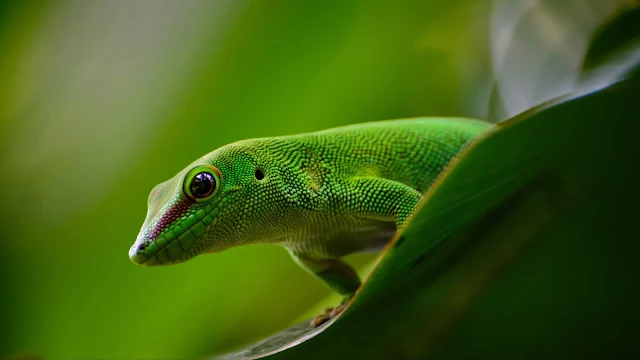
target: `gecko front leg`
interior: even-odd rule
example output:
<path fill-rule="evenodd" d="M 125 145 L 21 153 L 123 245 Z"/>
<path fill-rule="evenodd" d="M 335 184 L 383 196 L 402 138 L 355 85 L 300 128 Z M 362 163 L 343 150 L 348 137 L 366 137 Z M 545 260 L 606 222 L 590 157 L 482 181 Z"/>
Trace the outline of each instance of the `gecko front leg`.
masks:
<path fill-rule="evenodd" d="M 421 197 L 421 193 L 402 183 L 378 177 L 354 177 L 344 184 L 341 193 L 345 197 L 339 200 L 346 212 L 355 218 L 394 222 L 399 229 L 404 224 L 413 212 Z M 345 296 L 340 305 L 327 309 L 312 320 L 311 325 L 315 327 L 334 317 L 341 312 L 360 286 L 361 282 L 356 272 L 348 265 L 338 258 L 322 259 L 315 258 L 306 254 L 289 250 L 293 258 L 300 266 L 324 281 L 334 291 Z"/>

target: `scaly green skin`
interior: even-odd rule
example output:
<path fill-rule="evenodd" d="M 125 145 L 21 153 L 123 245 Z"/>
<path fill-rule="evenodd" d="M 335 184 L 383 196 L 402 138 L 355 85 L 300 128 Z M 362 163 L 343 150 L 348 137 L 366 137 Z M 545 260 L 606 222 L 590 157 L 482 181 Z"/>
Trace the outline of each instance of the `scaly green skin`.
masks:
<path fill-rule="evenodd" d="M 365 123 L 299 135 L 244 140 L 224 146 L 200 158 L 171 179 L 156 186 L 149 197 L 147 217 L 129 254 L 134 263 L 146 265 L 167 265 L 185 261 L 199 254 L 222 251 L 231 247 L 255 243 L 269 243 L 283 245 L 301 266 L 325 281 L 333 290 L 350 297 L 361 283 L 353 269 L 339 259 L 346 254 L 379 248 L 387 242 L 412 214 L 421 196 L 455 155 L 473 138 L 490 127 L 488 123 L 462 118 L 423 118 Z M 216 180 L 216 191 L 205 199 L 195 199 L 190 189 L 193 176 L 207 170 Z M 264 178 L 255 177 L 257 169 L 264 174 Z"/>

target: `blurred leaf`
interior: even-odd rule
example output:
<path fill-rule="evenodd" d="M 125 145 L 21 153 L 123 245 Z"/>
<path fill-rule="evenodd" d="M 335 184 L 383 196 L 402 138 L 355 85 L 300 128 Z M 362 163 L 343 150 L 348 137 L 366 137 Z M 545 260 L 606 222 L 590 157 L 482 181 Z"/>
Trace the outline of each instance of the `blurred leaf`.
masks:
<path fill-rule="evenodd" d="M 202 62 L 197 55 L 205 48 L 215 48 L 222 32 L 210 33 L 204 30 L 225 25 L 225 17 L 234 15 L 236 9 L 227 0 L 213 2 L 197 0 L 182 4 L 164 0 L 128 2 L 118 1 L 71 1 L 54 4 L 44 3 L 30 6 L 50 11 L 40 22 L 33 25 L 37 29 L 26 39 L 8 39 L 6 47 L 14 53 L 0 71 L 11 90 L 0 94 L 0 123 L 10 135 L 1 146 L 8 150 L 0 155 L 0 170 L 11 175 L 9 179 L 14 183 L 37 170 L 48 173 L 47 183 L 34 182 L 29 192 L 20 194 L 8 193 L 5 201 L 14 206 L 22 201 L 35 202 L 40 206 L 32 210 L 48 214 L 40 217 L 45 225 L 52 226 L 68 220 L 92 205 L 145 154 L 144 148 L 164 127 L 168 117 L 158 115 L 174 111 L 174 89 L 184 86 L 193 75 L 193 69 Z M 95 163 L 98 157 L 100 164 L 87 171 L 86 164 Z M 173 35 L 178 29 L 182 32 L 181 38 Z M 69 178 L 80 179 L 84 181 L 69 181 Z M 10 28 L 5 32 L 20 32 Z M 179 55 L 166 56 L 172 52 Z"/>
<path fill-rule="evenodd" d="M 611 18 L 602 24 L 592 38 L 590 42 L 583 60 L 582 67 L 583 72 L 601 65 L 610 56 L 627 48 L 635 49 L 637 61 L 638 57 L 637 50 L 640 46 L 640 29 L 637 25 L 640 21 L 640 4 L 636 3 L 626 8 L 622 9 Z"/>
<path fill-rule="evenodd" d="M 425 196 L 421 210 L 381 256 L 378 264 L 343 314 L 315 331 L 302 324 L 225 358 L 259 357 L 270 354 L 279 359 L 348 357 L 359 358 L 471 357 L 476 358 L 537 358 L 553 356 L 620 356 L 639 346 L 632 335 L 640 313 L 631 301 L 638 295 L 637 266 L 633 260 L 640 244 L 634 241 L 635 229 L 628 212 L 640 199 L 638 188 L 640 149 L 636 137 L 640 129 L 636 104 L 640 83 L 628 81 L 583 97 L 559 99 L 506 122 L 494 131 L 467 148 Z M 550 273 L 546 267 L 554 266 L 560 258 L 563 266 Z M 595 269 L 583 265 L 591 260 L 599 264 Z M 567 285 L 557 281 L 563 278 L 571 281 Z M 546 302 L 543 313 L 539 307 L 541 301 Z M 582 342 L 585 338 L 600 341 Z"/>
<path fill-rule="evenodd" d="M 633 0 L 582 0 L 566 1 L 544 0 L 499 0 L 494 2 L 494 6 L 491 16 L 491 36 L 490 47 L 493 78 L 487 93 L 487 117 L 493 121 L 502 121 L 551 99 L 575 92 L 579 89 L 583 60 L 593 36 L 602 24 L 618 13 L 628 9 Z M 594 88 L 600 88 L 610 84 L 617 79 L 619 73 L 611 70 L 598 78 L 598 84 Z"/>

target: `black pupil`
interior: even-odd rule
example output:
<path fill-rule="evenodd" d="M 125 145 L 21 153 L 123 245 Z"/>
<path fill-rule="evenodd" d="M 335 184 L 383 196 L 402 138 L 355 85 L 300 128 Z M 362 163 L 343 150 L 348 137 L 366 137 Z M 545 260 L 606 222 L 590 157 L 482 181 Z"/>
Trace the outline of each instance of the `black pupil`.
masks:
<path fill-rule="evenodd" d="M 190 186 L 191 193 L 198 198 L 202 198 L 208 196 L 214 192 L 216 184 L 215 178 L 209 173 L 203 172 L 196 175 L 195 176 Z"/>

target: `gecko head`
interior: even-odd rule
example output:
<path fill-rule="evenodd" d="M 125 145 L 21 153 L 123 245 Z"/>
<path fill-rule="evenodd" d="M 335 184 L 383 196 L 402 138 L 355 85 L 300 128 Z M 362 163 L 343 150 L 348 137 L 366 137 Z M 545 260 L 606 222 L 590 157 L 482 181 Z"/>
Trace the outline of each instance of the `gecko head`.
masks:
<path fill-rule="evenodd" d="M 146 266 L 159 265 L 166 265 L 184 261 L 189 258 L 197 239 L 201 237 L 207 228 L 213 221 L 211 214 L 213 209 L 212 200 L 220 192 L 221 174 L 218 168 L 210 165 L 196 165 L 188 171 L 182 171 L 173 178 L 154 187 L 148 198 L 148 208 L 146 218 L 135 242 L 128 252 L 132 262 Z"/>
<path fill-rule="evenodd" d="M 254 157 L 227 151 L 222 148 L 193 163 L 169 180 L 155 186 L 149 195 L 147 215 L 134 244 L 130 247 L 129 256 L 131 261 L 145 266 L 168 265 L 183 262 L 201 253 L 216 252 L 241 244 L 246 237 L 246 229 L 252 225 L 252 219 L 259 218 L 260 214 L 252 214 L 252 197 L 247 194 L 257 195 L 268 187 L 265 175 L 256 163 Z"/>

